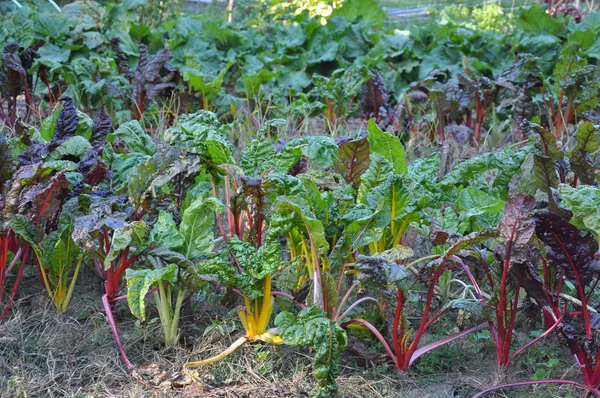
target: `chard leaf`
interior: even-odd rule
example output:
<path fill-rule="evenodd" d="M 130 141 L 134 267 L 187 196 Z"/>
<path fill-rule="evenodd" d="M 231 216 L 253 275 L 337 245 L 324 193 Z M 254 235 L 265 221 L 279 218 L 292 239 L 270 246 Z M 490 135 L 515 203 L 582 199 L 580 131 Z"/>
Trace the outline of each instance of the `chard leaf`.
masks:
<path fill-rule="evenodd" d="M 586 229 L 592 232 L 598 241 L 600 241 L 600 190 L 594 186 L 582 185 L 574 188 L 566 184 L 560 184 L 559 188 L 559 192 L 562 200 L 560 206 L 569 210 L 574 214 L 570 221 L 575 227 L 582 229 Z"/>
<path fill-rule="evenodd" d="M 440 181 L 440 185 L 446 189 L 452 186 L 466 186 L 471 185 L 476 178 L 480 177 L 486 172 L 492 170 L 498 170 L 494 178 L 488 193 L 503 200 L 507 200 L 509 184 L 513 176 L 517 173 L 526 157 L 531 151 L 532 147 L 526 147 L 516 152 L 510 150 L 506 150 L 502 152 L 489 152 L 460 163 L 456 166 Z"/>
<path fill-rule="evenodd" d="M 96 152 L 101 151 L 105 144 L 107 135 L 109 134 L 112 128 L 111 118 L 106 112 L 104 106 L 101 106 L 98 112 L 96 117 L 93 121 L 93 125 L 90 139 L 90 143 Z"/>
<path fill-rule="evenodd" d="M 107 136 L 107 141 L 112 144 L 118 138 L 124 141 L 127 145 L 130 152 L 148 155 L 151 156 L 155 154 L 157 150 L 156 145 L 137 120 L 133 120 L 119 126 L 119 128 Z"/>
<path fill-rule="evenodd" d="M 71 97 L 61 97 L 61 101 L 63 102 L 63 106 L 56 120 L 56 126 L 52 142 L 59 142 L 67 138 L 72 137 L 76 133 L 78 125 L 78 114 Z"/>
<path fill-rule="evenodd" d="M 584 122 L 577 128 L 576 133 L 577 146 L 576 146 L 575 150 L 583 150 L 587 152 L 595 152 L 600 146 L 600 126 L 595 126 L 590 122 Z"/>
<path fill-rule="evenodd" d="M 129 184 L 128 191 L 131 202 L 138 208 L 148 209 L 152 203 L 152 201 L 159 193 L 160 189 L 177 175 L 185 171 L 188 164 L 181 151 L 174 148 L 169 148 L 162 152 L 158 152 L 151 158 L 146 160 L 135 169 L 130 172 L 128 179 Z"/>
<path fill-rule="evenodd" d="M 172 145 L 178 146 L 187 149 L 188 152 L 196 154 L 200 156 L 203 162 L 207 162 L 213 165 L 230 164 L 234 163 L 232 156 L 236 149 L 227 141 L 226 134 L 226 126 L 222 126 L 214 113 L 206 111 L 199 111 L 195 113 L 183 115 L 179 117 L 174 125 L 165 132 L 165 140 Z"/>
<path fill-rule="evenodd" d="M 177 271 L 177 266 L 173 263 L 164 268 L 154 269 L 146 269 L 136 270 L 129 268 L 126 271 L 127 287 L 127 300 L 132 314 L 142 321 L 145 321 L 146 316 L 145 311 L 145 299 L 149 289 L 161 283 L 172 283 L 175 279 Z"/>
<path fill-rule="evenodd" d="M 3 187 L 6 182 L 10 179 L 13 174 L 15 170 L 15 166 L 11 152 L 11 149 L 4 135 L 0 135 L 0 187 Z"/>
<path fill-rule="evenodd" d="M 143 221 L 135 221 L 124 226 L 124 227 L 115 229 L 112 237 L 110 250 L 104 260 L 105 269 L 110 269 L 112 261 L 118 258 L 122 250 L 126 249 L 129 246 L 139 248 L 146 240 L 148 233 L 148 227 Z"/>
<path fill-rule="evenodd" d="M 242 151 L 240 165 L 246 176 L 250 176 L 251 177 L 260 175 L 263 171 L 268 170 L 271 166 L 272 160 L 276 154 L 276 151 L 273 137 L 267 137 L 265 138 L 254 138 Z"/>
<path fill-rule="evenodd" d="M 503 217 L 498 227 L 499 235 L 497 239 L 498 244 L 494 250 L 497 258 L 507 269 L 516 275 L 526 263 L 533 265 L 534 260 L 533 253 L 531 249 L 532 241 L 535 231 L 535 223 L 532 217 L 532 211 L 535 206 L 535 199 L 529 195 L 520 194 L 511 198 L 507 203 L 505 208 Z M 517 272 L 513 268 L 520 268 Z"/>
<path fill-rule="evenodd" d="M 218 255 L 206 261 L 203 261 L 198 264 L 198 270 L 200 274 L 215 274 L 224 285 L 239 289 L 243 294 L 251 300 L 262 297 L 264 287 L 263 282 L 267 275 L 271 275 L 280 266 L 281 252 L 281 246 L 278 235 L 276 243 L 272 236 L 270 242 L 266 242 L 260 249 L 256 249 L 251 243 L 242 241 L 237 236 L 233 236 L 227 243 L 228 250 L 224 250 Z M 230 256 L 234 256 L 235 262 L 233 264 Z M 240 267 L 241 273 L 236 269 L 236 265 Z"/>
<path fill-rule="evenodd" d="M 370 156 L 370 162 L 369 166 L 365 172 L 361 177 L 361 182 L 358 191 L 357 201 L 361 203 L 366 203 L 368 193 L 374 188 L 382 184 L 386 180 L 387 176 L 394 172 L 393 164 L 381 155 L 373 152 Z"/>
<path fill-rule="evenodd" d="M 220 201 L 214 198 L 205 199 L 199 198 L 190 204 L 183 213 L 180 228 L 180 234 L 184 241 L 183 243 L 182 252 L 188 259 L 193 259 L 198 257 L 202 254 L 211 252 L 214 246 L 214 236 L 212 228 L 214 223 L 215 213 L 220 213 L 224 211 L 225 207 Z"/>
<path fill-rule="evenodd" d="M 85 137 L 79 136 L 75 136 L 68 138 L 64 141 L 54 150 L 48 154 L 47 160 L 61 160 L 66 157 L 67 158 L 83 158 L 92 147 L 89 142 Z"/>
<path fill-rule="evenodd" d="M 467 187 L 460 192 L 458 199 L 457 208 L 465 213 L 462 215 L 468 219 L 473 217 L 478 225 L 483 228 L 490 228 L 495 226 L 498 222 L 500 218 L 500 213 L 504 207 L 504 201 L 496 198 L 474 187 Z"/>
<path fill-rule="evenodd" d="M 327 252 L 329 246 L 325 237 L 324 231 L 324 227 L 321 221 L 317 219 L 311 208 L 309 202 L 302 198 L 296 197 L 279 197 L 272 206 L 272 214 L 269 226 L 269 236 L 278 236 L 285 235 L 297 227 L 303 235 L 309 236 L 310 240 L 322 254 Z"/>
<path fill-rule="evenodd" d="M 289 312 L 282 312 L 276 317 L 275 322 L 279 334 L 287 345 L 299 347 L 315 347 L 315 356 L 313 364 L 313 375 L 317 382 L 319 388 L 311 394 L 316 397 L 329 397 L 337 392 L 336 378 L 340 373 L 338 362 L 340 354 L 346 347 L 348 343 L 346 333 L 337 322 L 332 321 L 318 307 L 307 307 L 300 312 L 297 317 Z"/>
<path fill-rule="evenodd" d="M 335 167 L 336 171 L 343 176 L 347 183 L 351 184 L 356 190 L 359 187 L 362 176 L 370 164 L 369 155 L 370 155 L 368 138 L 366 134 L 363 134 L 358 137 L 353 139 L 348 137 L 339 138 L 336 142 L 339 148 L 338 162 Z"/>
<path fill-rule="evenodd" d="M 167 211 L 161 210 L 158 215 L 158 217 L 150 233 L 150 239 L 155 242 L 159 242 L 163 246 L 171 250 L 175 250 L 177 251 L 182 249 L 184 245 L 184 239 L 177 226 L 173 218 L 173 215 Z"/>
<path fill-rule="evenodd" d="M 296 138 L 287 143 L 275 157 L 273 166 L 276 172 L 287 173 L 300 159 L 303 156 L 313 161 L 323 168 L 330 168 L 335 166 L 338 156 L 338 148 L 334 141 L 329 137 L 321 136 L 311 136 L 307 137 Z"/>
<path fill-rule="evenodd" d="M 385 205 L 381 199 L 373 209 L 363 204 L 358 205 L 346 213 L 340 221 L 345 225 L 345 227 L 339 239 L 330 256 L 331 262 L 335 264 L 341 264 L 350 254 L 372 242 L 379 240 L 383 236 L 384 230 L 389 224 L 389 212 L 387 215 L 382 209 Z"/>
<path fill-rule="evenodd" d="M 11 219 L 9 223 L 10 227 L 14 232 L 17 235 L 28 242 L 34 244 L 38 244 L 42 239 L 42 233 L 29 218 L 23 215 L 19 214 L 15 214 Z"/>
<path fill-rule="evenodd" d="M 598 250 L 598 244 L 592 234 L 584 233 L 558 214 L 546 211 L 536 214 L 534 219 L 536 224 L 535 231 L 539 240 L 545 244 L 546 248 L 546 257 L 551 265 L 564 270 L 566 279 L 577 285 L 580 283 L 582 288 L 588 285 L 598 271 L 598 265 L 594 257 L 595 254 Z"/>
<path fill-rule="evenodd" d="M 382 131 L 376 123 L 374 119 L 370 119 L 367 126 L 368 134 L 369 149 L 372 154 L 379 154 L 393 165 L 394 171 L 398 174 L 406 174 L 408 171 L 404 149 L 398 137 L 392 135 L 386 132 Z"/>

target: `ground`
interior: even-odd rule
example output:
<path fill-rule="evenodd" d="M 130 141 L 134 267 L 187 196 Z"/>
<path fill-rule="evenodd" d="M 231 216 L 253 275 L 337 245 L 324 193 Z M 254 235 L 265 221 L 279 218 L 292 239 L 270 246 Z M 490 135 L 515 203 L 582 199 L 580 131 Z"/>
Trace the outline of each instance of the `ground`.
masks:
<path fill-rule="evenodd" d="M 41 291 L 36 275 L 32 273 L 24 280 L 17 302 L 8 318 L 0 326 L 0 397 L 186 397 L 276 398 L 283 397 L 307 397 L 314 386 L 311 371 L 312 355 L 310 351 L 282 346 L 248 345 L 221 362 L 191 372 L 196 381 L 181 372 L 185 361 L 208 357 L 221 351 L 241 334 L 234 317 L 217 318 L 228 311 L 195 300 L 187 305 L 181 324 L 183 329 L 180 347 L 165 350 L 161 344 L 160 328 L 154 313 L 148 312 L 149 322 L 141 323 L 131 316 L 125 301 L 119 303 L 114 313 L 130 360 L 139 366 L 130 376 L 122 363 L 100 303 L 103 285 L 88 272 L 79 282 L 93 290 L 79 293 L 65 314 L 57 314 Z M 494 383 L 496 370 L 494 353 L 486 334 L 460 340 L 422 357 L 407 375 L 398 374 L 384 359 L 372 363 L 347 352 L 342 357 L 339 381 L 340 397 L 356 398 L 383 397 L 425 398 L 468 397 Z M 569 363 L 568 354 L 558 346 L 557 338 L 553 336 L 542 344 L 527 351 L 509 370 L 508 381 L 520 381 L 532 374 L 538 377 L 563 377 L 578 380 L 577 369 Z M 512 389 L 496 397 L 575 397 L 581 394 L 569 387 Z"/>

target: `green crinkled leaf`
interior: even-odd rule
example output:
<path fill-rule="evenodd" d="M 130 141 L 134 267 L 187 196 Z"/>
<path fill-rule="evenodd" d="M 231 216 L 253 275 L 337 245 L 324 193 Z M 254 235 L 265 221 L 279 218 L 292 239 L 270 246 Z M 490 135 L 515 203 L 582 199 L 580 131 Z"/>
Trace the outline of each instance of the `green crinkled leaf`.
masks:
<path fill-rule="evenodd" d="M 177 119 L 176 123 L 165 132 L 165 140 L 172 145 L 178 146 L 187 149 L 188 152 L 196 154 L 200 156 L 204 162 L 208 162 L 215 165 L 234 163 L 233 156 L 235 149 L 228 141 L 225 132 L 227 127 L 221 125 L 214 113 L 206 111 L 199 111 L 195 113 L 183 115 Z"/>
<path fill-rule="evenodd" d="M 233 154 L 235 151 L 235 149 L 231 143 L 221 134 L 217 133 L 213 131 L 210 131 L 205 142 L 206 148 L 209 156 L 212 163 L 216 165 L 234 163 Z"/>
<path fill-rule="evenodd" d="M 17 214 L 10 219 L 9 225 L 16 235 L 17 235 L 28 242 L 33 244 L 37 244 L 41 241 L 42 237 L 42 233 L 27 216 Z"/>
<path fill-rule="evenodd" d="M 484 173 L 490 170 L 496 170 L 498 171 L 493 180 L 489 193 L 503 200 L 507 200 L 509 184 L 513 176 L 516 175 L 526 157 L 532 150 L 532 146 L 527 146 L 516 152 L 508 149 L 502 152 L 489 152 L 460 163 L 451 170 L 440 182 L 441 187 L 446 188 L 453 186 L 469 186 L 476 178 L 480 178 Z"/>
<path fill-rule="evenodd" d="M 330 256 L 332 263 L 337 264 L 341 264 L 345 258 L 355 251 L 367 245 L 372 242 L 378 241 L 383 235 L 385 229 L 390 223 L 389 214 L 381 210 L 385 205 L 381 198 L 375 207 L 371 208 L 364 204 L 359 204 L 345 214 L 340 220 L 345 227 L 339 239 Z"/>
<path fill-rule="evenodd" d="M 405 155 L 404 148 L 399 139 L 399 138 L 383 131 L 377 125 L 373 119 L 370 119 L 367 126 L 368 134 L 369 149 L 371 154 L 379 154 L 393 165 L 394 171 L 398 174 L 406 174 L 408 171 Z"/>
<path fill-rule="evenodd" d="M 414 252 L 412 248 L 400 245 L 398 245 L 379 254 L 379 255 L 383 257 L 386 261 L 391 262 L 395 262 L 408 259 L 414 256 Z"/>
<path fill-rule="evenodd" d="M 256 249 L 251 243 L 242 241 L 237 236 L 233 236 L 227 243 L 227 249 L 209 260 L 198 263 L 198 272 L 201 274 L 215 274 L 224 285 L 239 289 L 243 294 L 251 300 L 262 297 L 264 287 L 263 282 L 266 276 L 272 274 L 279 267 L 281 258 L 281 245 L 277 237 L 276 243 L 271 235 L 260 249 Z M 239 265 L 241 271 L 240 273 L 235 265 Z M 232 261 L 230 255 L 235 257 L 235 262 Z"/>
<path fill-rule="evenodd" d="M 170 250 L 181 250 L 184 245 L 184 239 L 182 235 L 179 231 L 171 213 L 161 210 L 156 221 L 153 226 L 150 235 L 151 240 L 159 243 Z"/>
<path fill-rule="evenodd" d="M 145 241 L 149 231 L 147 225 L 141 221 L 135 221 L 124 226 L 124 227 L 115 229 L 112 237 L 110 250 L 104 260 L 105 269 L 109 269 L 111 266 L 111 262 L 118 258 L 122 250 L 128 247 L 128 246 L 137 247 L 141 246 Z"/>
<path fill-rule="evenodd" d="M 576 227 L 582 229 L 586 229 L 594 233 L 596 240 L 600 240 L 600 191 L 597 187 L 586 185 L 580 185 L 576 189 L 567 184 L 560 184 L 558 188 L 562 199 L 560 206 L 569 210 L 574 214 L 570 221 Z"/>
<path fill-rule="evenodd" d="M 215 217 L 215 213 L 222 213 L 225 209 L 224 205 L 217 199 L 213 198 L 205 199 L 199 198 L 193 202 L 185 209 L 180 226 L 180 233 L 183 239 L 182 253 L 189 259 L 197 258 L 201 254 L 211 252 L 214 246 L 214 241 L 213 226 Z"/>
<path fill-rule="evenodd" d="M 112 133 L 107 135 L 107 141 L 110 143 L 114 142 L 116 138 L 123 140 L 129 148 L 130 152 L 143 154 L 151 156 L 155 154 L 157 150 L 156 145 L 137 120 L 133 120 L 123 124 L 116 130 Z"/>
<path fill-rule="evenodd" d="M 80 136 L 74 136 L 67 139 L 59 146 L 48 155 L 47 160 L 60 160 L 65 157 L 69 157 L 82 158 L 87 154 L 88 150 L 92 147 L 87 138 Z"/>
<path fill-rule="evenodd" d="M 264 185 L 266 189 L 265 195 L 273 202 L 280 196 L 302 196 L 305 192 L 305 186 L 302 181 L 297 177 L 282 173 L 269 173 L 264 180 Z"/>
<path fill-rule="evenodd" d="M 308 136 L 294 139 L 287 143 L 274 158 L 273 167 L 276 172 L 287 173 L 297 162 L 303 156 L 313 161 L 323 168 L 331 168 L 336 164 L 338 157 L 338 148 L 334 141 L 329 137 L 323 136 Z"/>
<path fill-rule="evenodd" d="M 272 207 L 272 214 L 268 232 L 269 236 L 278 237 L 284 235 L 297 227 L 303 235 L 310 236 L 313 244 L 318 248 L 319 252 L 323 253 L 327 252 L 329 245 L 325 237 L 324 228 L 322 223 L 315 215 L 311 209 L 311 205 L 307 200 L 297 197 L 286 197 L 282 196 L 275 201 Z"/>
<path fill-rule="evenodd" d="M 165 268 L 153 269 L 143 269 L 139 270 L 129 269 L 126 270 L 127 287 L 127 297 L 130 310 L 132 314 L 142 321 L 145 321 L 145 299 L 148 292 L 151 288 L 159 283 L 174 282 L 177 271 L 177 265 L 171 264 Z"/>
<path fill-rule="evenodd" d="M 137 207 L 146 208 L 150 206 L 153 199 L 158 196 L 160 188 L 168 183 L 177 175 L 186 170 L 188 163 L 187 158 L 184 157 L 180 150 L 174 148 L 170 148 L 165 151 L 158 152 L 150 158 L 143 162 L 129 173 L 128 180 L 129 185 L 128 191 L 131 202 Z"/>
<path fill-rule="evenodd" d="M 43 169 L 50 169 L 56 171 L 63 171 L 67 172 L 72 171 L 76 171 L 78 168 L 78 166 L 75 162 L 67 160 L 54 160 L 52 161 L 48 161 L 43 163 L 41 167 Z"/>
<path fill-rule="evenodd" d="M 297 317 L 288 312 L 282 312 L 276 317 L 275 322 L 277 329 L 285 344 L 298 347 L 305 346 L 314 347 L 315 353 L 313 364 L 313 375 L 318 385 L 317 390 L 311 394 L 317 397 L 330 397 L 337 391 L 336 379 L 340 372 L 338 363 L 340 354 L 348 344 L 346 333 L 337 322 L 332 321 L 318 307 L 307 307 L 300 312 Z"/>
<path fill-rule="evenodd" d="M 577 146 L 574 150 L 583 150 L 589 152 L 595 152 L 600 145 L 600 127 L 596 126 L 590 122 L 584 122 L 577 128 L 576 132 Z"/>
<path fill-rule="evenodd" d="M 256 138 L 246 145 L 241 154 L 241 160 L 240 165 L 246 176 L 258 176 L 264 171 L 270 168 L 272 160 L 276 154 L 274 140 L 271 136 L 266 138 Z"/>
<path fill-rule="evenodd" d="M 494 197 L 474 187 L 468 187 L 463 189 L 459 195 L 457 205 L 458 210 L 462 211 L 465 218 L 475 218 L 477 224 L 483 228 L 490 228 L 495 226 L 500 220 L 500 214 L 504 207 L 504 201 Z"/>
<path fill-rule="evenodd" d="M 78 121 L 76 132 L 75 131 L 76 136 L 80 136 L 84 137 L 88 140 L 90 139 L 92 132 L 93 124 L 93 120 L 86 114 L 78 110 L 77 109 Z"/>
<path fill-rule="evenodd" d="M 362 176 L 358 191 L 357 201 L 361 203 L 366 203 L 367 196 L 370 191 L 384 182 L 390 174 L 394 173 L 393 164 L 381 155 L 375 153 L 370 155 L 370 165 Z"/>

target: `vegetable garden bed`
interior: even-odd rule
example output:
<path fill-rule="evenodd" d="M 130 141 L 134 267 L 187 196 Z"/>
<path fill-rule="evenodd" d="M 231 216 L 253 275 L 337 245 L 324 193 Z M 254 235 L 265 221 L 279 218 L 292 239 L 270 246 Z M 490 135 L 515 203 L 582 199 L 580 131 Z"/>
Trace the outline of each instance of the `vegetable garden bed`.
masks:
<path fill-rule="evenodd" d="M 76 2 L 64 6 L 60 14 L 43 4 L 10 11 L 1 16 L 3 52 L 0 70 L 0 394 L 4 395 L 197 396 L 491 396 L 502 390 L 509 396 L 600 395 L 600 356 L 598 344 L 599 165 L 600 14 L 536 4 L 509 15 L 493 4 L 480 8 L 447 7 L 429 21 L 399 29 L 385 28 L 385 14 L 374 1 L 349 0 L 344 2 L 239 2 L 231 15 L 208 7 L 201 15 L 183 15 L 176 4 L 145 2 L 106 3 Z"/>

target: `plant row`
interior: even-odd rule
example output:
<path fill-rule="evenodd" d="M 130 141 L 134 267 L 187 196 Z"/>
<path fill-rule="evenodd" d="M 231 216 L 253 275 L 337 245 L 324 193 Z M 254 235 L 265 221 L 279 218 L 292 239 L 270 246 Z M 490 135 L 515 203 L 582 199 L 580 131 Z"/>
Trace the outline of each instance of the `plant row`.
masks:
<path fill-rule="evenodd" d="M 546 382 L 575 384 L 598 394 L 600 361 L 595 336 L 598 324 L 595 288 L 599 280 L 597 264 L 599 221 L 596 154 L 600 141 L 598 127 L 589 122 L 580 123 L 565 151 L 550 131 L 526 121 L 520 126 L 534 137 L 520 149 L 486 153 L 458 164 L 447 174 L 441 173 L 439 153 L 407 165 L 400 139 L 382 131 L 372 119 L 361 135 L 334 140 L 326 136 L 299 137 L 286 142 L 278 136 L 286 121 L 270 119 L 238 155 L 227 137 L 231 126 L 221 124 L 213 113 L 203 111 L 181 116 L 156 142 L 135 119 L 113 130 L 110 118 L 101 107 L 94 119 L 76 110 L 71 97 L 62 97 L 62 103 L 38 129 L 18 122 L 20 137 L 1 140 L 0 297 L 5 298 L 1 317 L 7 316 L 27 264 L 35 266 L 42 286 L 58 311 L 66 311 L 82 267 L 90 267 L 105 284 L 104 307 L 125 364 L 133 368 L 120 341 L 112 308 L 126 298 L 132 313 L 144 321 L 149 297 L 160 318 L 166 347 L 178 344 L 180 312 L 189 295 L 218 283 L 239 298 L 238 315 L 245 332 L 227 351 L 215 357 L 187 363 L 186 367 L 206 365 L 226 356 L 248 341 L 315 347 L 313 374 L 318 384 L 315 395 L 328 396 L 334 392 L 340 354 L 347 345 L 347 332 L 379 340 L 394 367 L 405 372 L 422 354 L 484 327 L 490 331 L 501 370 L 506 370 L 516 355 L 552 332 L 560 333 L 582 370 L 583 384 L 558 379 Z M 513 347 L 515 318 L 525 301 L 542 317 L 546 332 L 520 348 Z M 470 314 L 470 323 L 437 341 L 423 344 L 423 338 L 434 324 L 455 311 Z"/>

